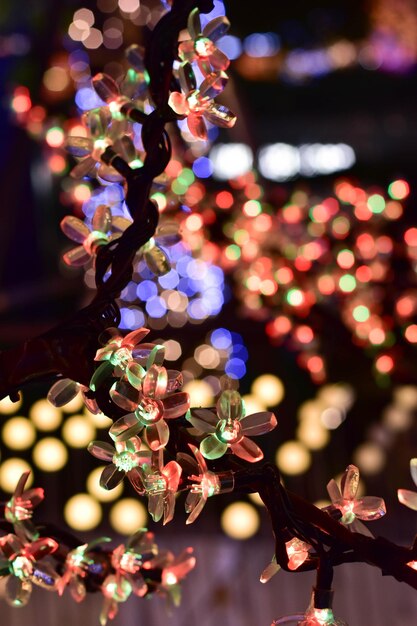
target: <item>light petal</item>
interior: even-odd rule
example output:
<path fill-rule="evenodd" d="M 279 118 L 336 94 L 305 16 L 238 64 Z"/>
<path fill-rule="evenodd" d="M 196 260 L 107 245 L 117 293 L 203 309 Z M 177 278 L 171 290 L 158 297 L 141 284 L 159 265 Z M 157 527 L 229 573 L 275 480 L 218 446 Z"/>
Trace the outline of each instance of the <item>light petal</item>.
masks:
<path fill-rule="evenodd" d="M 70 173 L 71 177 L 76 179 L 83 178 L 86 176 L 93 176 L 96 168 L 97 162 L 93 157 L 88 156 L 74 166 Z"/>
<path fill-rule="evenodd" d="M 237 120 L 237 116 L 227 107 L 225 105 L 214 102 L 211 102 L 207 107 L 204 112 L 204 117 L 211 123 L 217 126 L 224 128 L 232 128 L 235 124 Z"/>
<path fill-rule="evenodd" d="M 55 407 L 61 407 L 65 405 L 77 396 L 80 390 L 81 386 L 76 382 L 72 380 L 67 378 L 63 378 L 54 383 L 50 389 L 47 396 L 48 401 Z"/>
<path fill-rule="evenodd" d="M 187 124 L 191 134 L 195 137 L 202 140 L 206 141 L 208 136 L 207 134 L 207 130 L 203 119 L 200 114 L 190 113 L 187 119 Z"/>
<path fill-rule="evenodd" d="M 112 217 L 110 209 L 107 205 L 102 204 L 97 207 L 92 220 L 92 227 L 94 231 L 98 231 L 103 233 L 107 233 L 110 230 L 112 222 Z"/>
<path fill-rule="evenodd" d="M 114 80 L 108 75 L 103 73 L 99 73 L 94 76 L 92 80 L 92 85 L 97 94 L 104 102 L 109 103 L 115 100 L 119 95 L 119 90 L 118 86 Z"/>
<path fill-rule="evenodd" d="M 245 460 L 249 462 L 256 462 L 262 459 L 264 455 L 261 449 L 250 439 L 244 436 L 239 442 L 231 444 L 231 449 L 234 454 Z"/>
<path fill-rule="evenodd" d="M 114 366 L 108 361 L 103 361 L 95 371 L 91 379 L 90 383 L 90 387 L 92 391 L 96 391 L 103 383 L 103 382 L 109 378 L 113 372 Z"/>
<path fill-rule="evenodd" d="M 167 392 L 168 378 L 167 370 L 163 366 L 152 365 L 146 374 L 142 386 L 143 396 L 159 399 Z"/>
<path fill-rule="evenodd" d="M 171 270 L 171 265 L 168 256 L 159 246 L 155 245 L 149 249 L 145 250 L 143 254 L 145 262 L 150 270 L 157 276 L 161 276 L 167 273 Z"/>
<path fill-rule="evenodd" d="M 132 349 L 138 345 L 150 332 L 147 328 L 142 327 L 127 334 L 124 338 L 122 342 L 122 347 L 128 347 Z"/>
<path fill-rule="evenodd" d="M 6 600 L 9 604 L 13 606 L 18 607 L 26 606 L 30 598 L 32 590 L 32 585 L 31 581 L 27 579 L 21 580 L 14 576 L 9 576 L 6 583 Z"/>
<path fill-rule="evenodd" d="M 63 261 L 68 265 L 74 267 L 80 267 L 86 264 L 90 260 L 91 256 L 85 249 L 82 245 L 72 249 L 67 252 L 63 255 Z"/>
<path fill-rule="evenodd" d="M 138 363 L 132 361 L 127 365 L 126 375 L 129 382 L 134 388 L 140 390 L 142 386 L 142 381 L 146 373 L 145 369 Z"/>
<path fill-rule="evenodd" d="M 214 433 L 219 422 L 218 416 L 214 412 L 207 409 L 192 409 L 186 413 L 186 419 L 196 428 L 204 433 Z"/>
<path fill-rule="evenodd" d="M 123 442 L 129 439 L 138 433 L 142 430 L 143 426 L 138 420 L 135 413 L 130 413 L 120 418 L 115 422 L 114 422 L 109 431 L 110 437 L 115 441 Z"/>
<path fill-rule="evenodd" d="M 73 241 L 77 243 L 82 244 L 89 235 L 90 233 L 89 229 L 83 221 L 76 217 L 71 215 L 67 215 L 62 219 L 60 223 L 60 227 L 64 234 Z"/>
<path fill-rule="evenodd" d="M 196 89 L 197 85 L 195 74 L 191 65 L 189 62 L 185 62 L 180 65 L 178 72 L 179 80 L 181 88 L 184 92 L 186 94 Z M 192 59 L 195 55 L 193 43 L 191 42 L 191 57 Z M 187 42 L 184 42 L 182 49 L 187 56 L 187 53 L 185 49 Z M 184 114 L 187 114 L 188 110 L 184 110 Z M 185 106 L 188 108 L 188 105 Z"/>
<path fill-rule="evenodd" d="M 243 412 L 243 403 L 239 392 L 232 390 L 226 390 L 221 393 L 216 406 L 219 418 L 228 421 L 230 420 L 241 419 Z"/>
<path fill-rule="evenodd" d="M 169 105 L 177 115 L 187 115 L 189 112 L 189 107 L 185 95 L 179 92 L 171 92 L 168 102 Z"/>
<path fill-rule="evenodd" d="M 416 486 L 417 486 L 417 458 L 414 458 L 410 460 L 410 470 L 412 478 Z"/>
<path fill-rule="evenodd" d="M 164 512 L 164 498 L 162 494 L 156 495 L 150 495 L 148 498 L 148 510 L 154 522 L 158 522 L 161 519 Z"/>
<path fill-rule="evenodd" d="M 332 503 L 339 502 L 342 498 L 342 496 L 339 488 L 335 480 L 331 479 L 327 485 L 327 491 L 331 500 Z"/>
<path fill-rule="evenodd" d="M 209 21 L 204 28 L 202 32 L 203 36 L 212 40 L 212 41 L 216 41 L 225 35 L 228 31 L 230 27 L 230 22 L 226 16 L 219 16 Z"/>
<path fill-rule="evenodd" d="M 261 583 L 265 583 L 269 581 L 281 568 L 281 567 L 276 561 L 275 556 L 274 556 L 272 561 L 271 562 L 263 571 L 260 577 L 260 581 Z"/>
<path fill-rule="evenodd" d="M 156 451 L 166 446 L 169 439 L 169 428 L 167 424 L 163 418 L 157 422 L 146 427 L 145 434 L 145 439 L 147 443 L 151 450 Z"/>
<path fill-rule="evenodd" d="M 173 519 L 175 510 L 175 503 L 176 501 L 175 496 L 175 492 L 169 491 L 166 495 L 164 499 L 164 508 L 163 525 L 165 525 Z"/>
<path fill-rule="evenodd" d="M 228 80 L 227 74 L 221 71 L 216 71 L 207 76 L 200 86 L 199 91 L 202 98 L 214 99 L 217 96 L 223 91 L 227 84 Z"/>
<path fill-rule="evenodd" d="M 200 444 L 200 451 L 204 457 L 211 460 L 219 458 L 223 456 L 227 450 L 228 446 L 217 438 L 216 435 L 212 434 L 213 435 L 209 435 L 202 440 Z"/>
<path fill-rule="evenodd" d="M 127 411 L 131 412 L 135 410 L 139 402 L 139 391 L 130 385 L 127 381 L 120 380 L 114 383 L 109 392 L 111 398 L 114 403 L 121 408 Z"/>
<path fill-rule="evenodd" d="M 81 158 L 91 154 L 94 146 L 93 140 L 91 138 L 83 137 L 77 137 L 69 136 L 66 140 L 64 146 L 68 153 L 75 157 Z"/>
<path fill-rule="evenodd" d="M 162 402 L 164 409 L 164 419 L 172 419 L 177 418 L 185 414 L 188 410 L 190 405 L 190 401 L 189 394 L 185 392 L 179 392 L 171 395 L 163 399 Z"/>
<path fill-rule="evenodd" d="M 355 498 L 358 489 L 359 481 L 359 469 L 355 465 L 351 464 L 346 469 L 342 477 L 341 482 L 341 491 L 343 499 L 352 500 Z"/>
<path fill-rule="evenodd" d="M 115 451 L 114 447 L 110 444 L 106 442 L 97 441 L 93 441 L 88 444 L 87 449 L 92 455 L 101 460 L 106 461 L 112 461 Z"/>
<path fill-rule="evenodd" d="M 50 563 L 45 562 L 41 562 L 36 564 L 31 579 L 33 583 L 40 587 L 49 591 L 53 591 L 57 590 L 58 581 L 60 577 Z"/>
<path fill-rule="evenodd" d="M 375 520 L 380 518 L 386 514 L 386 508 L 384 500 L 382 498 L 371 496 L 366 496 L 356 500 L 353 509 L 354 514 L 361 520 L 370 521 Z"/>
<path fill-rule="evenodd" d="M 100 477 L 100 485 L 103 489 L 110 490 L 114 488 L 121 483 L 125 476 L 125 472 L 120 470 L 112 463 L 103 469 L 102 473 Z"/>
<path fill-rule="evenodd" d="M 215 70 L 222 71 L 226 70 L 230 66 L 230 61 L 226 54 L 223 53 L 219 48 L 215 48 L 209 57 L 209 61 L 211 65 Z"/>
<path fill-rule="evenodd" d="M 187 29 L 190 35 L 191 39 L 196 40 L 201 34 L 201 25 L 200 14 L 198 8 L 194 8 L 190 13 L 188 17 L 187 24 Z"/>
<path fill-rule="evenodd" d="M 127 475 L 128 478 L 133 487 L 138 494 L 142 495 L 145 493 L 145 489 L 143 484 L 142 479 L 141 471 L 137 468 L 134 468 L 128 472 Z"/>
<path fill-rule="evenodd" d="M 167 370 L 168 380 L 167 389 L 167 393 L 171 393 L 178 390 L 182 388 L 183 382 L 183 377 L 182 373 L 176 370 Z"/>
<path fill-rule="evenodd" d="M 177 492 L 182 472 L 181 466 L 175 461 L 170 461 L 162 470 L 162 474 L 167 478 L 168 482 L 168 489 L 173 492 Z"/>
<path fill-rule="evenodd" d="M 253 436 L 264 434 L 270 431 L 276 427 L 277 421 L 273 412 L 259 412 L 242 418 L 241 420 L 242 428 L 242 432 L 244 435 Z"/>
<path fill-rule="evenodd" d="M 411 509 L 417 511 L 417 494 L 416 492 L 404 489 L 399 489 L 397 493 L 399 501 L 406 506 Z"/>
<path fill-rule="evenodd" d="M 207 500 L 202 494 L 191 493 L 187 496 L 186 505 L 186 511 L 190 513 L 186 520 L 186 524 L 188 525 L 194 522 L 198 517 L 202 511 L 205 505 Z"/>

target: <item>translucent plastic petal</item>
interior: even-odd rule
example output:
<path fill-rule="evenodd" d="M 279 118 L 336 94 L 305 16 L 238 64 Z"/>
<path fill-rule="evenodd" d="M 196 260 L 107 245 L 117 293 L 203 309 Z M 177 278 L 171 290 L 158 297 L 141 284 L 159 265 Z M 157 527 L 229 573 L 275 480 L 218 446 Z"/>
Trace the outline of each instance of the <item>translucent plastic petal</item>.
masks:
<path fill-rule="evenodd" d="M 142 386 L 142 382 L 146 372 L 144 368 L 139 364 L 133 361 L 128 364 L 126 372 L 127 379 L 132 386 L 139 390 L 140 390 Z"/>
<path fill-rule="evenodd" d="M 249 436 L 254 436 L 264 434 L 270 431 L 276 427 L 277 421 L 273 412 L 259 412 L 242 418 L 241 422 L 242 426 L 242 434 Z"/>
<path fill-rule="evenodd" d="M 236 124 L 237 117 L 229 108 L 224 105 L 213 102 L 209 104 L 206 108 L 204 112 L 204 117 L 211 123 L 220 127 L 225 128 L 231 128 Z"/>
<path fill-rule="evenodd" d="M 165 398 L 162 402 L 164 409 L 164 419 L 172 419 L 177 418 L 185 414 L 188 410 L 190 405 L 190 401 L 188 393 L 184 392 L 179 392 L 171 395 Z"/>
<path fill-rule="evenodd" d="M 226 70 L 230 64 L 229 58 L 219 48 L 215 48 L 209 57 L 209 61 L 211 65 L 215 70 L 222 71 Z"/>
<path fill-rule="evenodd" d="M 101 184 L 115 183 L 120 182 L 124 180 L 123 176 L 114 168 L 112 166 L 102 163 L 98 167 L 96 174 L 97 178 Z"/>
<path fill-rule="evenodd" d="M 178 48 L 178 55 L 181 61 L 189 63 L 193 61 L 196 56 L 196 52 L 194 46 L 194 42 L 191 40 L 186 40 L 179 43 Z M 183 86 L 183 82 L 180 77 L 181 88 L 187 93 L 188 90 L 186 82 Z M 190 89 L 195 89 L 195 84 L 192 88 Z"/>
<path fill-rule="evenodd" d="M 244 437 L 238 442 L 230 445 L 233 454 L 249 462 L 255 462 L 260 461 L 263 457 L 263 453 L 261 449 L 250 438 Z"/>
<path fill-rule="evenodd" d="M 125 472 L 120 470 L 112 463 L 103 469 L 102 473 L 100 477 L 100 486 L 106 490 L 110 490 L 116 487 L 124 478 Z"/>
<path fill-rule="evenodd" d="M 90 388 L 93 392 L 100 387 L 103 383 L 106 380 L 112 375 L 114 367 L 109 361 L 103 361 L 95 371 L 91 379 L 90 384 Z"/>
<path fill-rule="evenodd" d="M 279 564 L 276 561 L 274 556 L 274 559 L 263 571 L 260 577 L 260 581 L 261 583 L 265 583 L 269 581 L 281 568 Z"/>
<path fill-rule="evenodd" d="M 156 232 L 155 237 L 159 244 L 166 246 L 170 246 L 175 244 L 181 241 L 181 237 L 179 233 L 179 228 L 177 223 L 173 222 L 165 222 L 159 226 Z"/>
<path fill-rule="evenodd" d="M 104 102 L 109 103 L 115 100 L 119 95 L 119 90 L 118 86 L 114 80 L 108 75 L 103 73 L 99 73 L 93 77 L 92 81 L 92 85 L 97 94 Z"/>
<path fill-rule="evenodd" d="M 76 179 L 83 178 L 86 176 L 93 176 L 94 174 L 97 162 L 95 159 L 90 156 L 88 156 L 74 166 L 70 173 L 71 177 Z"/>
<path fill-rule="evenodd" d="M 399 501 L 406 506 L 411 509 L 417 511 L 417 494 L 416 492 L 404 489 L 399 489 L 397 493 Z"/>
<path fill-rule="evenodd" d="M 349 465 L 345 471 L 342 477 L 341 482 L 341 491 L 343 499 L 352 500 L 355 498 L 358 489 L 359 481 L 359 469 L 354 465 Z"/>
<path fill-rule="evenodd" d="M 77 396 L 80 390 L 80 384 L 68 378 L 64 378 L 57 381 L 50 389 L 47 396 L 48 401 L 55 407 L 60 407 L 64 406 Z"/>
<path fill-rule="evenodd" d="M 193 409 L 186 413 L 186 419 L 196 428 L 204 433 L 214 433 L 216 429 L 217 425 L 219 421 L 218 416 L 214 412 L 207 409 Z"/>
<path fill-rule="evenodd" d="M 129 439 L 141 431 L 144 425 L 140 423 L 134 413 L 130 413 L 120 418 L 114 422 L 109 431 L 110 437 L 115 441 L 125 441 Z"/>
<path fill-rule="evenodd" d="M 353 509 L 354 514 L 360 519 L 366 521 L 370 521 L 375 520 L 380 518 L 386 514 L 386 508 L 384 500 L 382 498 L 371 496 L 366 496 L 356 500 Z"/>
<path fill-rule="evenodd" d="M 155 365 L 152 365 L 146 374 L 142 384 L 142 391 L 144 396 L 148 396 L 152 398 L 160 398 L 167 392 L 168 379 L 167 370 L 163 367 Z"/>
<path fill-rule="evenodd" d="M 109 393 L 112 400 L 115 404 L 126 411 L 133 412 L 136 408 L 139 402 L 139 391 L 133 387 L 126 381 L 120 380 L 113 384 L 111 388 Z"/>
<path fill-rule="evenodd" d="M 80 158 L 85 157 L 91 153 L 93 149 L 93 142 L 91 138 L 83 137 L 77 137 L 69 136 L 65 143 L 65 148 L 72 156 Z"/>
<path fill-rule="evenodd" d="M 102 204 L 97 207 L 92 220 L 92 226 L 94 231 L 99 231 L 103 233 L 107 233 L 110 230 L 112 222 L 112 217 L 110 208 L 106 204 Z"/>
<path fill-rule="evenodd" d="M 115 141 L 113 145 L 114 150 L 126 161 L 129 163 L 135 160 L 137 157 L 136 149 L 133 142 L 129 136 L 125 135 Z"/>
<path fill-rule="evenodd" d="M 127 476 L 130 482 L 135 490 L 138 494 L 142 495 L 145 493 L 145 489 L 142 480 L 142 476 L 140 470 L 137 468 L 133 468 L 133 469 L 128 472 L 127 471 Z"/>
<path fill-rule="evenodd" d="M 199 89 L 201 97 L 206 98 L 213 99 L 217 96 L 223 91 L 227 84 L 228 80 L 228 76 L 224 72 L 218 71 L 220 72 L 214 72 L 207 76 L 200 86 Z"/>
<path fill-rule="evenodd" d="M 144 62 L 144 47 L 134 44 L 126 48 L 125 55 L 130 65 L 137 71 L 142 73 L 145 69 Z"/>
<path fill-rule="evenodd" d="M 213 460 L 219 458 L 223 456 L 227 450 L 228 446 L 222 442 L 214 434 L 206 437 L 200 444 L 200 451 L 205 458 Z"/>
<path fill-rule="evenodd" d="M 63 218 L 60 223 L 60 226 L 63 233 L 73 241 L 77 243 L 83 244 L 83 243 L 90 233 L 89 229 L 83 221 L 76 217 L 71 215 L 68 215 Z"/>
<path fill-rule="evenodd" d="M 36 561 L 37 561 L 56 551 L 59 545 L 56 541 L 48 537 L 44 537 L 31 542 L 25 546 L 25 551 Z"/>
<path fill-rule="evenodd" d="M 123 232 L 132 224 L 132 221 L 128 219 L 121 216 L 113 216 L 112 221 L 112 225 L 113 229 Z"/>
<path fill-rule="evenodd" d="M 21 607 L 26 606 L 30 598 L 32 590 L 32 585 L 31 581 L 27 579 L 21 580 L 14 576 L 9 576 L 6 583 L 6 599 L 7 603 L 13 606 L 17 607 Z"/>
<path fill-rule="evenodd" d="M 207 23 L 202 32 L 203 36 L 209 38 L 213 41 L 216 41 L 227 33 L 230 27 L 230 23 L 226 16 L 220 16 L 215 18 Z"/>
<path fill-rule="evenodd" d="M 186 62 L 180 65 L 178 72 L 179 79 L 182 91 L 187 94 L 192 91 L 196 89 L 197 85 L 196 78 L 194 72 L 190 63 Z"/>
<path fill-rule="evenodd" d="M 243 404 L 242 399 L 238 391 L 232 390 L 223 391 L 218 400 L 216 405 L 217 411 L 219 418 L 227 421 L 230 420 L 240 419 L 243 414 Z"/>
<path fill-rule="evenodd" d="M 169 97 L 168 103 L 169 105 L 177 115 L 187 115 L 189 112 L 189 107 L 186 98 L 183 93 L 177 92 L 172 92 Z"/>
<path fill-rule="evenodd" d="M 86 596 L 86 589 L 84 584 L 81 579 L 77 576 L 71 576 L 69 583 L 69 588 L 72 598 L 78 603 L 84 600 Z"/>
<path fill-rule="evenodd" d="M 339 502 L 342 498 L 342 496 L 339 488 L 335 480 L 331 479 L 327 485 L 327 491 L 331 500 L 332 503 Z"/>
<path fill-rule="evenodd" d="M 357 532 L 365 536 L 371 537 L 373 538 L 374 536 L 367 526 L 357 519 L 355 519 L 349 526 L 350 531 L 355 532 Z"/>
<path fill-rule="evenodd" d="M 112 461 L 115 451 L 114 447 L 110 444 L 106 442 L 96 441 L 91 441 L 88 446 L 87 449 L 92 455 L 101 460 L 108 461 Z"/>
<path fill-rule="evenodd" d="M 204 141 L 207 140 L 208 135 L 207 134 L 207 130 L 204 121 L 200 115 L 191 113 L 187 119 L 187 123 L 190 133 L 195 137 Z"/>
<path fill-rule="evenodd" d="M 187 29 L 190 35 L 193 40 L 197 39 L 201 33 L 201 25 L 200 14 L 198 8 L 194 8 L 190 13 L 188 17 L 187 24 Z"/>
<path fill-rule="evenodd" d="M 33 583 L 42 588 L 49 591 L 56 591 L 59 578 L 59 576 L 54 569 L 50 563 L 43 561 L 36 564 L 34 568 L 33 573 L 31 579 Z"/>
<path fill-rule="evenodd" d="M 173 519 L 175 510 L 175 492 L 168 492 L 164 499 L 164 506 L 163 525 L 165 525 Z"/>
<path fill-rule="evenodd" d="M 145 434 L 145 438 L 148 445 L 151 449 L 155 451 L 165 447 L 169 439 L 169 428 L 165 420 L 162 419 L 157 422 L 146 427 Z"/>
<path fill-rule="evenodd" d="M 190 493 L 187 497 L 185 505 L 186 511 L 190 513 L 186 520 L 186 524 L 188 525 L 194 522 L 198 517 L 202 511 L 206 503 L 207 499 L 200 494 Z"/>
<path fill-rule="evenodd" d="M 417 487 L 417 458 L 414 458 L 410 460 L 410 469 L 411 475 L 413 480 Z"/>
<path fill-rule="evenodd" d="M 145 581 L 142 575 L 137 571 L 134 578 L 129 576 L 129 580 L 132 585 L 133 593 L 139 597 L 144 597 L 148 590 L 148 586 Z"/>
<path fill-rule="evenodd" d="M 182 387 L 183 383 L 183 377 L 182 373 L 176 370 L 167 370 L 168 380 L 167 389 L 167 393 L 171 393 L 178 390 Z"/>
<path fill-rule="evenodd" d="M 205 460 L 203 456 L 198 448 L 192 444 L 188 444 L 196 459 L 199 467 L 200 473 L 203 474 L 208 470 L 207 465 Z"/>
<path fill-rule="evenodd" d="M 124 338 L 122 342 L 122 346 L 125 347 L 133 348 L 139 344 L 150 332 L 147 328 L 142 327 L 127 334 Z"/>
<path fill-rule="evenodd" d="M 73 267 L 80 267 L 86 264 L 90 260 L 91 256 L 85 249 L 83 246 L 79 246 L 70 250 L 63 255 L 63 259 L 66 264 Z"/>
<path fill-rule="evenodd" d="M 171 491 L 176 492 L 178 489 L 180 478 L 182 473 L 182 469 L 180 465 L 175 461 L 170 461 L 162 470 L 163 475 L 167 478 L 168 482 L 168 489 Z"/>
<path fill-rule="evenodd" d="M 170 262 L 168 257 L 166 253 L 159 247 L 156 245 L 151 248 L 143 252 L 144 259 L 149 269 L 157 276 L 161 276 L 169 272 L 171 268 Z"/>
<path fill-rule="evenodd" d="M 146 365 L 147 370 L 154 364 L 158 365 L 162 365 L 165 355 L 165 347 L 162 345 L 148 344 L 153 346 L 147 358 Z"/>
<path fill-rule="evenodd" d="M 91 136 L 95 139 L 103 138 L 107 131 L 108 127 L 112 120 L 112 116 L 110 110 L 106 107 L 100 107 L 100 108 L 91 110 L 86 112 L 83 116 L 83 120 L 87 127 L 89 128 Z"/>
<path fill-rule="evenodd" d="M 148 498 L 148 510 L 154 522 L 158 522 L 162 517 L 164 510 L 164 497 L 160 494 L 156 495 L 150 495 Z"/>

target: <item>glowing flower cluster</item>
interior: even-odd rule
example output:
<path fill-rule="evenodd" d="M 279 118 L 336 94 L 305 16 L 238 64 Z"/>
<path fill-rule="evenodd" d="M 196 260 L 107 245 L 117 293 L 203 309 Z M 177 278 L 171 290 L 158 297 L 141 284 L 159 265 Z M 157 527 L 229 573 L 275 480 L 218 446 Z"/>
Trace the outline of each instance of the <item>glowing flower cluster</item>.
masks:
<path fill-rule="evenodd" d="M 261 412 L 246 416 L 244 412 L 244 405 L 240 394 L 233 390 L 225 390 L 219 397 L 216 408 L 216 412 L 206 409 L 194 409 L 188 412 L 186 417 L 193 427 L 205 435 L 200 444 L 200 452 L 206 459 L 216 459 L 221 457 L 230 449 L 233 454 L 249 462 L 255 462 L 264 458 L 261 450 L 247 435 L 255 436 L 269 432 L 277 425 L 275 415 L 271 412 Z"/>

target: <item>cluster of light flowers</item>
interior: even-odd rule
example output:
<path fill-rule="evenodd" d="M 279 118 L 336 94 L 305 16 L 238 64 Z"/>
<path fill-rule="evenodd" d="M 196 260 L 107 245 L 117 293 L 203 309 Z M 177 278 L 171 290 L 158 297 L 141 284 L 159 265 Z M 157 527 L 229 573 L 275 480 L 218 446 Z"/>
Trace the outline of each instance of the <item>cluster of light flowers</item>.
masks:
<path fill-rule="evenodd" d="M 142 597 L 154 594 L 163 597 L 170 603 L 178 604 L 180 597 L 180 582 L 196 564 L 190 547 L 176 557 L 172 552 L 158 549 L 153 534 L 145 529 L 140 529 L 125 542 L 112 549 L 105 546 L 111 539 L 103 537 L 81 545 L 68 547 L 57 537 L 40 537 L 36 526 L 32 521 L 33 510 L 44 498 L 43 488 L 24 489 L 30 473 L 26 472 L 21 477 L 12 496 L 4 505 L 4 518 L 13 532 L 0 536 L 0 577 L 6 580 L 6 601 L 14 607 L 25 606 L 28 602 L 34 585 L 62 595 L 67 588 L 75 601 L 80 602 L 85 599 L 88 585 L 92 585 L 103 594 L 103 603 L 99 622 L 103 626 L 118 613 L 118 604 L 125 602 L 131 595 Z"/>

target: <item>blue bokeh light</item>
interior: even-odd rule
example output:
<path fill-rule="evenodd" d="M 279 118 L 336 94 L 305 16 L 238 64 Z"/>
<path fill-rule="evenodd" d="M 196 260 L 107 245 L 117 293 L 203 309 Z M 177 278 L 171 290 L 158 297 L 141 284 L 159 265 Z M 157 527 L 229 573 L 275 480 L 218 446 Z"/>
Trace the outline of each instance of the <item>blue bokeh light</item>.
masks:
<path fill-rule="evenodd" d="M 225 350 L 229 348 L 232 344 L 232 335 L 227 329 L 223 328 L 219 328 L 212 331 L 210 338 L 211 343 L 216 349 Z"/>
<path fill-rule="evenodd" d="M 194 174 L 200 178 L 209 178 L 213 173 L 213 166 L 211 160 L 207 157 L 203 156 L 196 159 L 193 164 L 192 167 Z"/>
<path fill-rule="evenodd" d="M 246 371 L 246 367 L 245 363 L 242 359 L 238 358 L 231 358 L 226 364 L 225 369 L 225 373 L 232 378 L 239 379 L 245 375 Z"/>

